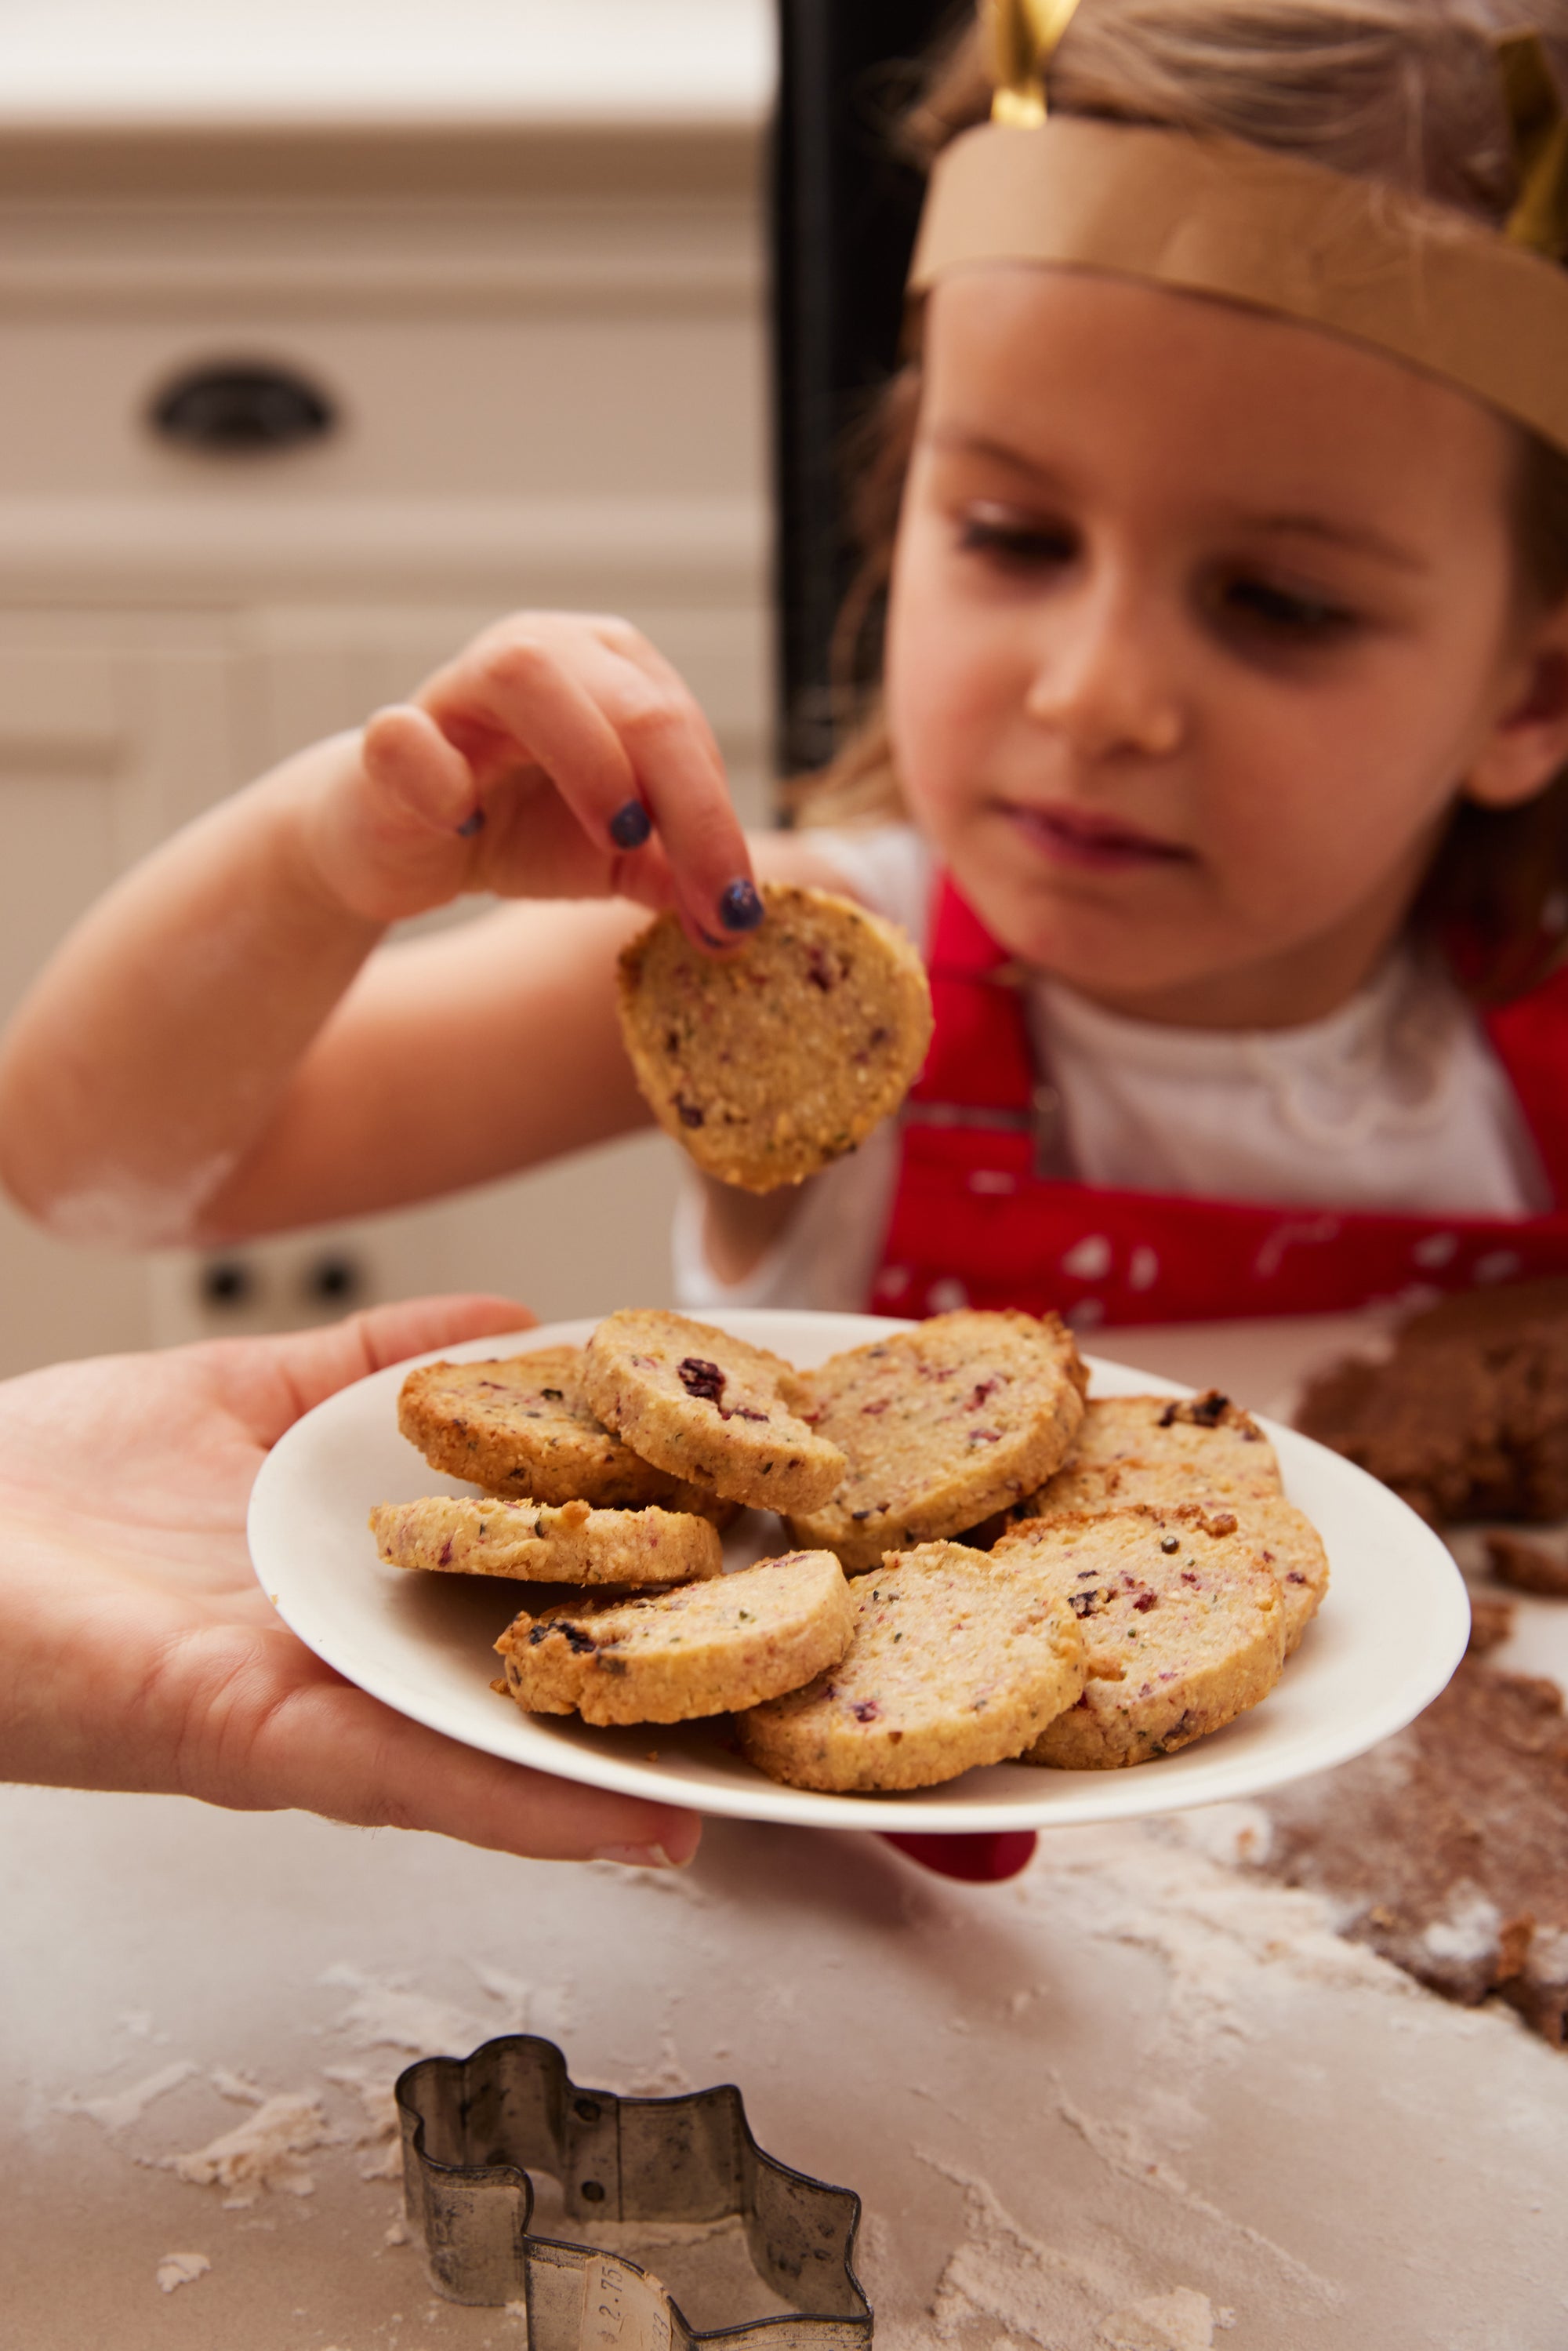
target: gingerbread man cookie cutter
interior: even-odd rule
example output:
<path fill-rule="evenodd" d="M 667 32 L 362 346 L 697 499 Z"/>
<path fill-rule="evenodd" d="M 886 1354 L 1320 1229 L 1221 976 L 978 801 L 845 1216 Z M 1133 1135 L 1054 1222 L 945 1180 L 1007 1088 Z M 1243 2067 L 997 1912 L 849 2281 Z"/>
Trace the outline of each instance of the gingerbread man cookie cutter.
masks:
<path fill-rule="evenodd" d="M 692 2346 L 723 2345 L 727 2351 L 869 2351 L 874 2321 L 852 2264 L 861 2206 L 857 2195 L 789 2168 L 758 2147 L 734 2085 L 664 2098 L 622 2095 L 574 2085 L 560 2050 L 538 2036 L 509 2035 L 488 2042 L 465 2059 L 425 2057 L 406 2069 L 396 2083 L 408 2223 L 423 2246 L 431 2283 L 448 2299 L 476 2305 L 527 2304 L 529 2351 L 689 2351 Z M 535 2199 L 530 2170 L 549 2172 L 561 2183 L 568 2219 L 695 2224 L 738 2218 L 755 2270 L 792 2311 L 711 2330 L 694 2329 L 661 2282 L 633 2261 L 602 2249 L 530 2233 Z"/>

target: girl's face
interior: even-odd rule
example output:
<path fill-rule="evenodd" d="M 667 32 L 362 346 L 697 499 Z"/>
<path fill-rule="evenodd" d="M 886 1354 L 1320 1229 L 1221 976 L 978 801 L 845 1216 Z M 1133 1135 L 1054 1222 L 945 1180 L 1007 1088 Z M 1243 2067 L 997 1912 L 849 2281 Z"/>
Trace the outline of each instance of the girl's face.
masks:
<path fill-rule="evenodd" d="M 988 925 L 1011 951 L 1103 1002 L 1153 1019 L 1222 1027 L 1288 1025 L 1326 1013 L 1361 985 L 1397 932 L 1458 791 L 1500 805 L 1536 792 L 1568 753 L 1568 624 L 1521 617 L 1510 522 L 1512 443 L 1501 423 L 1458 392 L 1312 329 L 1138 284 L 1052 270 L 992 266 L 945 280 L 928 304 L 923 404 L 896 549 L 889 625 L 886 704 L 898 769 L 913 813 Z"/>

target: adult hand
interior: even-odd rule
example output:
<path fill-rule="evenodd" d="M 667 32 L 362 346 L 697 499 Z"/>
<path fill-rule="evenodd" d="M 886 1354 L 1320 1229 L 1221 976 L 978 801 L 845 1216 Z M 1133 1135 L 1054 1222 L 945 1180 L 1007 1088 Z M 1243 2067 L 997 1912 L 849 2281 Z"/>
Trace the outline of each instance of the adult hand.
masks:
<path fill-rule="evenodd" d="M 297 1640 L 273 1611 L 250 1568 L 244 1528 L 250 1487 L 266 1451 L 308 1408 L 360 1376 L 423 1351 L 516 1328 L 531 1318 L 510 1301 L 473 1297 L 415 1301 L 367 1312 L 324 1330 L 62 1365 L 0 1384 L 0 1777 L 53 1785 L 183 1793 L 240 1810 L 308 1809 L 350 1823 L 429 1829 L 490 1848 L 545 1858 L 603 1857 L 651 1865 L 688 1860 L 701 1834 L 695 1815 L 560 1781 L 469 1749 L 399 1715 L 345 1681 Z"/>

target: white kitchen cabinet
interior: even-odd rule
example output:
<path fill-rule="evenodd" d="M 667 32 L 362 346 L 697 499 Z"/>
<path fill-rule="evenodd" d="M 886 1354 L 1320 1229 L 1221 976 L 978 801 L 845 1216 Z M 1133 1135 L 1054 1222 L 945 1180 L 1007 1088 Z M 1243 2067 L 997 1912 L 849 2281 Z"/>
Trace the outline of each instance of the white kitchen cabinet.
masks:
<path fill-rule="evenodd" d="M 767 728 L 766 515 L 756 106 L 649 127 L 622 119 L 426 124 L 253 120 L 219 137 L 193 113 L 176 129 L 9 120 L 0 104 L 0 1012 L 7 1010 L 69 922 L 131 859 L 256 770 L 403 692 L 497 612 L 526 605 L 619 611 L 646 629 L 686 674 L 713 717 L 747 816 L 764 815 Z M 0 1209 L 0 1372 L 71 1353 L 312 1319 L 356 1300 L 455 1286 L 507 1290 L 555 1314 L 667 1297 L 666 1232 L 674 1176 L 664 1142 L 646 1136 L 430 1209 L 247 1248 L 213 1265 L 181 1252 L 151 1261 L 45 1238 Z M 160 438 L 149 417 L 172 379 L 239 360 L 285 370 L 318 392 L 336 420 L 323 438 L 287 449 L 223 455 Z"/>
<path fill-rule="evenodd" d="M 154 621 L 107 611 L 0 611 L 0 1007 L 8 1009 L 57 939 L 121 868 L 178 820 L 194 777 L 212 797 L 233 778 L 232 647 L 223 618 L 167 613 Z M 0 1202 L 0 1369 L 17 1370 L 49 1356 L 141 1345 L 149 1334 L 147 1273 L 132 1257 L 72 1248 L 44 1234 Z"/>

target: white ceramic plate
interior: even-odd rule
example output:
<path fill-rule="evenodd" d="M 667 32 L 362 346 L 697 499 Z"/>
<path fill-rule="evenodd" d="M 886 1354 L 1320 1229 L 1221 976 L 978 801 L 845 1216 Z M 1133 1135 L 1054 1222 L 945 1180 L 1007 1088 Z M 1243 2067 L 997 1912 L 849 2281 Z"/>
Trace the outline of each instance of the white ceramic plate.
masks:
<path fill-rule="evenodd" d="M 382 1564 L 365 1521 L 375 1502 L 476 1490 L 432 1471 L 396 1429 L 396 1401 L 407 1364 L 369 1376 L 311 1411 L 273 1448 L 256 1483 L 248 1520 L 252 1555 L 264 1587 L 298 1636 L 346 1677 L 403 1714 L 467 1744 L 570 1779 L 716 1813 L 823 1827 L 977 1832 L 1116 1820 L 1248 1796 L 1343 1761 L 1404 1726 L 1444 1687 L 1466 1646 L 1469 1610 L 1459 1572 L 1442 1542 L 1385 1487 L 1312 1440 L 1269 1422 L 1290 1496 L 1319 1526 L 1330 1556 L 1333 1585 L 1322 1611 L 1269 1700 L 1219 1733 L 1159 1761 L 1117 1772 L 1065 1772 L 1010 1764 L 982 1768 L 929 1792 L 868 1797 L 800 1792 L 769 1782 L 699 1724 L 594 1729 L 571 1718 L 528 1717 L 488 1686 L 498 1668 L 490 1646 L 526 1599 L 526 1587 L 488 1579 L 413 1574 Z M 714 1315 L 724 1325 L 805 1367 L 904 1325 L 863 1316 L 757 1310 Z M 449 1359 L 478 1359 L 586 1340 L 591 1319 L 451 1347 Z M 727 1563 L 737 1566 L 786 1547 L 777 1519 L 747 1512 L 727 1538 Z M 1091 1357 L 1093 1394 L 1184 1393 L 1169 1382 Z"/>

